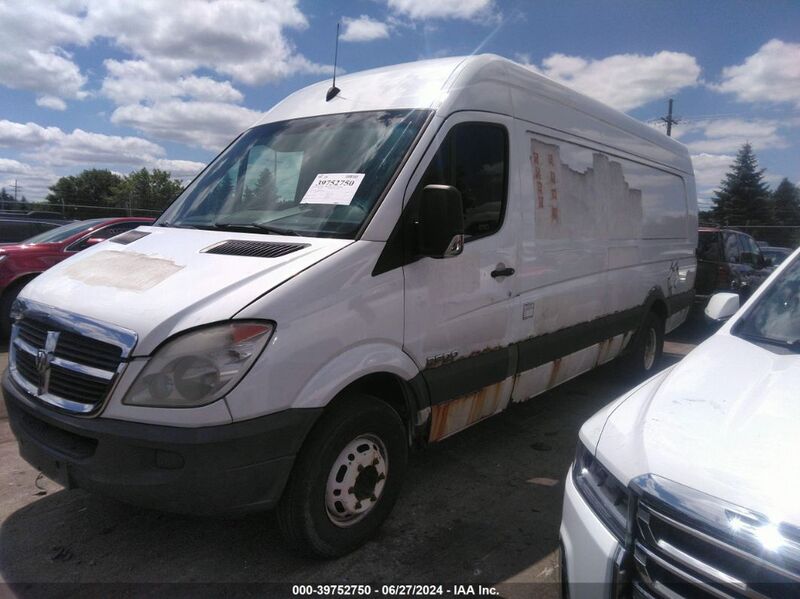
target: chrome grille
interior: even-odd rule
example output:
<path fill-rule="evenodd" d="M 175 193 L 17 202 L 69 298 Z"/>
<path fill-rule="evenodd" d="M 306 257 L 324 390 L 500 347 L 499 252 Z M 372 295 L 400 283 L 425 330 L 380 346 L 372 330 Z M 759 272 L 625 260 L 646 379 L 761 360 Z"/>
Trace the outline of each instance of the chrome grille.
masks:
<path fill-rule="evenodd" d="M 666 480 L 649 475 L 633 482 L 641 489 L 633 530 L 633 553 L 635 570 L 633 578 L 634 595 L 661 597 L 718 597 L 727 598 L 800 597 L 800 546 L 794 533 L 797 528 L 784 524 L 770 522 L 766 516 L 722 501 Z"/>
<path fill-rule="evenodd" d="M 10 346 L 9 365 L 13 380 L 24 390 L 46 404 L 74 413 L 89 415 L 99 411 L 108 396 L 136 341 L 135 334 L 29 301 L 21 301 L 15 308 L 16 315 Z"/>

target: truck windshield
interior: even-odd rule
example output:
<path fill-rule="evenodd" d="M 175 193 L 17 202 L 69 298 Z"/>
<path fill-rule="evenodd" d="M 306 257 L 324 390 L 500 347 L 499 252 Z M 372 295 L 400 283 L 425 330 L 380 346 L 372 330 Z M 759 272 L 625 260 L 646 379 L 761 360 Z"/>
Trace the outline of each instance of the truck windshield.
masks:
<path fill-rule="evenodd" d="M 767 288 L 735 326 L 733 333 L 750 341 L 781 347 L 800 354 L 800 259 L 795 258 L 775 280 Z"/>
<path fill-rule="evenodd" d="M 320 116 L 266 124 L 248 130 L 217 158 L 160 217 L 155 225 L 309 236 L 353 238 L 391 179 L 426 120 L 428 112 L 421 110 L 388 110 Z"/>

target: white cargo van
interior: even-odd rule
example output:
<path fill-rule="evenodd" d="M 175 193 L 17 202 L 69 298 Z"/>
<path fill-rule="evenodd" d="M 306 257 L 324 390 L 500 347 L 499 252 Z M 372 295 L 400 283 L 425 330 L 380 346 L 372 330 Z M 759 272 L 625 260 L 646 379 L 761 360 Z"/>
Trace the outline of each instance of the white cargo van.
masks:
<path fill-rule="evenodd" d="M 439 440 L 626 352 L 632 367 L 650 371 L 661 353 L 663 334 L 683 321 L 692 301 L 697 223 L 693 170 L 685 147 L 652 129 L 501 57 L 471 56 L 394 66 L 341 77 L 336 95 L 322 82 L 292 94 L 236 139 L 192 183 L 155 223 L 104 242 L 47 271 L 24 289 L 15 308 L 9 368 L 2 382 L 12 424 L 25 459 L 59 482 L 165 510 L 206 513 L 276 508 L 284 534 L 295 547 L 324 556 L 340 555 L 364 542 L 388 514 L 400 490 L 409 449 Z"/>

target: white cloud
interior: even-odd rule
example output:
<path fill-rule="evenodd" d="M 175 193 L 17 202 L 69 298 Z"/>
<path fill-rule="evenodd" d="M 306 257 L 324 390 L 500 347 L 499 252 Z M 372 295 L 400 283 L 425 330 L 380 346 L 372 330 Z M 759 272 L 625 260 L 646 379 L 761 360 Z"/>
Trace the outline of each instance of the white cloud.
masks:
<path fill-rule="evenodd" d="M 42 96 L 36 99 L 36 103 L 38 106 L 60 111 L 64 111 L 67 107 L 66 102 L 60 98 L 53 96 Z"/>
<path fill-rule="evenodd" d="M 142 138 L 130 136 L 115 136 L 89 132 L 76 128 L 72 133 L 64 134 L 53 146 L 41 148 L 28 154 L 42 164 L 63 166 L 73 164 L 90 167 L 100 164 L 110 164 L 117 165 L 130 164 L 137 165 L 151 162 L 164 155 L 165 151 L 161 146 Z"/>
<path fill-rule="evenodd" d="M 492 15 L 494 7 L 493 0 L 387 0 L 388 7 L 398 13 L 413 19 L 443 19 L 447 18 L 462 19 L 473 19 Z"/>
<path fill-rule="evenodd" d="M 750 56 L 740 65 L 723 68 L 721 83 L 710 86 L 716 91 L 735 94 L 739 101 L 750 102 L 791 103 L 800 108 L 800 43 L 789 43 L 774 39 L 765 44 L 754 54 Z"/>
<path fill-rule="evenodd" d="M 0 2 L 0 84 L 57 98 L 78 99 L 86 97 L 87 78 L 73 59 L 69 49 L 105 39 L 137 60 L 162 64 L 171 63 L 175 77 L 181 77 L 178 92 L 161 90 L 159 96 L 189 95 L 197 99 L 238 102 L 239 94 L 228 82 L 220 82 L 204 75 L 192 77 L 198 69 L 204 69 L 252 85 L 274 81 L 299 72 L 327 74 L 331 67 L 314 63 L 298 52 L 285 34 L 286 30 L 303 30 L 309 25 L 306 18 L 297 5 L 297 0 L 183 0 L 179 2 L 144 0 L 137 2 L 109 2 L 105 0 L 26 0 L 22 2 Z M 106 92 L 113 97 L 132 89 L 112 80 Z M 111 73 L 111 79 L 125 80 Z"/>
<path fill-rule="evenodd" d="M 241 102 L 244 96 L 227 81 L 218 81 L 206 76 L 182 75 L 179 69 L 170 61 L 158 61 L 128 60 L 124 61 L 106 60 L 104 64 L 108 73 L 102 85 L 101 92 L 118 104 L 129 104 L 147 100 L 152 101 L 174 97 L 183 97 L 209 101 L 230 102 Z"/>
<path fill-rule="evenodd" d="M 0 124 L 0 146 L 9 146 L 21 152 L 31 163 L 9 158 L 0 158 L 0 186 L 10 187 L 16 179 L 29 200 L 37 201 L 46 195 L 49 187 L 61 176 L 86 168 L 108 168 L 116 172 L 124 172 L 143 167 L 160 169 L 169 171 L 173 177 L 186 180 L 199 173 L 205 165 L 196 161 L 168 159 L 163 147 L 145 139 L 131 136 L 113 136 L 76 129 L 69 134 L 56 127 L 43 127 L 35 123 L 18 123 L 2 120 Z"/>
<path fill-rule="evenodd" d="M 93 0 L 87 18 L 94 31 L 111 38 L 117 46 L 146 61 L 173 61 L 186 74 L 203 67 L 251 85 L 274 81 L 298 72 L 326 73 L 330 68 L 312 62 L 297 52 L 284 33 L 285 29 L 303 30 L 308 26 L 307 19 L 297 6 L 296 0 L 275 0 L 268 2 L 253 0 L 185 0 L 167 3 L 157 0 L 144 0 L 134 3 Z"/>
<path fill-rule="evenodd" d="M 128 105 L 117 108 L 110 118 L 113 123 L 132 127 L 156 138 L 184 143 L 212 150 L 219 150 L 230 142 L 234 136 L 250 126 L 261 117 L 262 113 L 239 106 L 230 104 L 210 102 L 168 100 L 150 105 Z"/>
<path fill-rule="evenodd" d="M 735 153 L 746 143 L 750 143 L 754 150 L 759 150 L 788 147 L 789 143 L 779 130 L 783 124 L 779 121 L 764 119 L 754 119 L 748 120 L 735 118 L 691 122 L 677 126 L 682 140 L 689 138 L 684 142 L 692 152 L 718 154 Z"/>
<path fill-rule="evenodd" d="M 692 161 L 694 169 L 696 185 L 698 194 L 703 197 L 709 196 L 719 185 L 735 159 L 734 155 L 701 153 L 692 155 Z"/>
<path fill-rule="evenodd" d="M 27 0 L 23 2 L 0 2 L 0 84 L 11 88 L 31 91 L 41 94 L 64 98 L 81 98 L 87 96 L 84 87 L 87 80 L 69 54 L 63 50 L 62 45 L 85 45 L 92 39 L 80 16 L 81 6 L 76 2 L 49 2 L 41 0 Z"/>
<path fill-rule="evenodd" d="M 170 172 L 173 178 L 185 180 L 190 179 L 197 175 L 207 165 L 204 163 L 185 160 L 181 160 L 159 159 L 153 163 L 153 167 Z"/>
<path fill-rule="evenodd" d="M 529 64 L 531 68 L 559 82 L 623 111 L 631 110 L 658 99 L 665 98 L 684 88 L 698 85 L 701 70 L 695 58 L 685 53 L 662 51 L 649 56 L 634 54 L 620 54 L 601 59 L 589 59 L 561 54 L 554 54 L 545 59 L 540 67 Z M 527 55 L 518 55 L 520 59 Z"/>
<path fill-rule="evenodd" d="M 53 183 L 57 176 L 50 170 L 14 160 L 0 158 L 0 187 L 5 188 L 8 193 L 13 193 L 13 186 L 17 183 L 20 196 L 24 195 L 28 200 L 37 200 L 46 195 L 48 186 Z"/>
<path fill-rule="evenodd" d="M 59 140 L 65 135 L 58 127 L 43 127 L 35 123 L 30 122 L 26 123 L 19 123 L 6 120 L 0 120 L 0 147 L 5 147 L 29 149 Z"/>
<path fill-rule="evenodd" d="M 340 38 L 343 42 L 365 42 L 389 37 L 389 27 L 386 23 L 372 19 L 366 15 L 362 15 L 357 18 L 343 17 L 342 22 L 344 26 L 344 31 Z"/>

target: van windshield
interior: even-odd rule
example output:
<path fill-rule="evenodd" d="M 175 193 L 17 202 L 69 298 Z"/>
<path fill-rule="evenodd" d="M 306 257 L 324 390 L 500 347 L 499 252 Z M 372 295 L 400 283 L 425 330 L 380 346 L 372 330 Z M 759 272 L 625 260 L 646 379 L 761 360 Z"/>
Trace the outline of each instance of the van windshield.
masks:
<path fill-rule="evenodd" d="M 160 217 L 156 225 L 309 236 L 353 238 L 390 181 L 427 118 L 428 110 L 387 110 L 321 116 L 266 124 L 249 129 L 227 149 L 198 177 Z"/>

